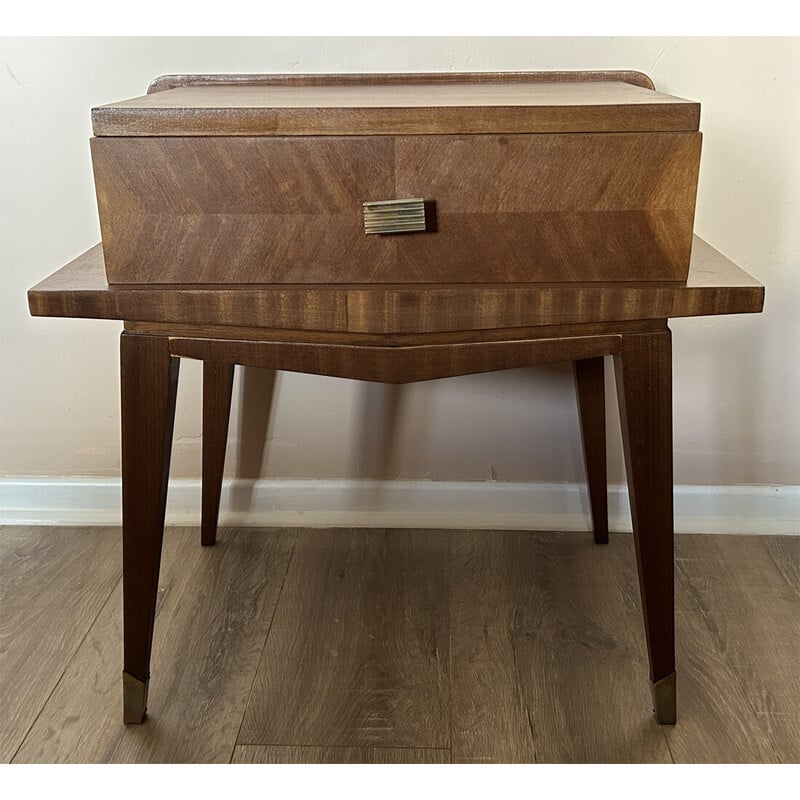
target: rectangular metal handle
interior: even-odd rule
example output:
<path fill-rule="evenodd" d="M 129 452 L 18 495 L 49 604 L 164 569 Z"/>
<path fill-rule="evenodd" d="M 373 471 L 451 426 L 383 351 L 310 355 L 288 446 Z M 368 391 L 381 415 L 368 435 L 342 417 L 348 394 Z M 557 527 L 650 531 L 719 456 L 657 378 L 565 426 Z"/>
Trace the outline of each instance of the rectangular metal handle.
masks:
<path fill-rule="evenodd" d="M 426 230 L 425 209 L 424 200 L 420 198 L 363 202 L 363 207 L 365 234 L 374 234 L 399 233 Z"/>

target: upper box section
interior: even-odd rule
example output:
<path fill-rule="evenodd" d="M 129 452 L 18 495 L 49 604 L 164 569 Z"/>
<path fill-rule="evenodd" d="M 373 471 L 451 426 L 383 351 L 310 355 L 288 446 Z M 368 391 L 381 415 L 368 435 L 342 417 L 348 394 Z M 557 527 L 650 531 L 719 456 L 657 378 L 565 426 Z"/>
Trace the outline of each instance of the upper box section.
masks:
<path fill-rule="evenodd" d="M 164 76 L 155 80 L 145 96 L 97 107 L 91 111 L 95 136 L 287 136 L 435 134 L 629 132 L 674 132 L 699 130 L 699 103 L 654 91 L 649 78 L 640 72 L 600 72 L 371 75 L 259 75 Z"/>

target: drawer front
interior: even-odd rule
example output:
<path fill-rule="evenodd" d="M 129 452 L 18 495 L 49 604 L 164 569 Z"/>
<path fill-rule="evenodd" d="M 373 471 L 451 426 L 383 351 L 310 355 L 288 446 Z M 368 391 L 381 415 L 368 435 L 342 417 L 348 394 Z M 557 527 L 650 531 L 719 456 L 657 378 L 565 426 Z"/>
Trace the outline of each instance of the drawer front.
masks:
<path fill-rule="evenodd" d="M 109 284 L 302 283 L 457 283 L 684 280 L 688 271 L 700 146 L 699 133 L 624 133 L 618 134 L 549 134 L 446 136 L 285 137 L 110 137 L 91 140 L 105 260 Z M 364 229 L 363 202 L 422 197 L 429 211 L 425 232 L 367 235 Z"/>
<path fill-rule="evenodd" d="M 398 273 L 424 281 L 433 265 L 447 265 L 444 280 L 464 282 L 684 281 L 688 273 L 701 142 L 700 133 L 615 133 L 500 136 L 442 136 L 398 138 L 396 149 L 398 195 L 414 191 L 436 200 L 437 234 L 407 238 L 398 249 Z"/>
<path fill-rule="evenodd" d="M 395 240 L 363 234 L 362 201 L 389 198 L 394 194 L 394 141 L 390 138 L 357 137 L 295 138 L 269 137 L 112 137 L 92 139 L 92 154 L 108 283 L 337 283 L 391 274 L 396 264 Z"/>

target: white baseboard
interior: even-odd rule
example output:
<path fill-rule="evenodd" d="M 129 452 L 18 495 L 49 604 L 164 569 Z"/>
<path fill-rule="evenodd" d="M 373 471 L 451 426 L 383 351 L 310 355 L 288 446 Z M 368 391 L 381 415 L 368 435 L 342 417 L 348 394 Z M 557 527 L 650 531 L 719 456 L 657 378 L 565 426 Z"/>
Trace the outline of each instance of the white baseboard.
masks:
<path fill-rule="evenodd" d="M 589 531 L 588 499 L 584 485 L 571 483 L 536 483 L 270 479 L 254 481 L 233 480 L 224 481 L 220 515 L 221 526 L 390 527 L 549 530 Z M 680 533 L 765 534 L 800 534 L 800 486 L 698 486 L 680 485 L 675 487 L 675 530 Z M 118 525 L 120 521 L 120 479 L 86 478 L 0 478 L 0 521 L 4 524 L 45 525 Z M 178 479 L 170 481 L 167 509 L 167 525 L 200 525 L 200 480 Z M 609 521 L 611 531 L 631 531 L 626 487 L 609 486 Z"/>

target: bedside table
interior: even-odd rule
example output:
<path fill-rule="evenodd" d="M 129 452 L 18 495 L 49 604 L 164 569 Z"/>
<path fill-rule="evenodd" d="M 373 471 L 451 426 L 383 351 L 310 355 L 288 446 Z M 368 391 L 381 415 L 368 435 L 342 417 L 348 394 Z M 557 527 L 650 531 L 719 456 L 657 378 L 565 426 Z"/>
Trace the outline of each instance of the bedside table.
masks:
<path fill-rule="evenodd" d="M 123 319 L 121 346 L 124 627 L 124 722 L 139 723 L 145 716 L 179 358 L 203 360 L 203 544 L 214 544 L 234 364 L 399 384 L 562 361 L 574 362 L 595 540 L 607 542 L 603 356 L 614 357 L 655 714 L 659 723 L 676 722 L 673 562 L 671 317 L 760 312 L 764 287 L 692 234 L 700 150 L 699 105 L 658 93 L 640 72 L 337 76 L 168 76 L 155 81 L 148 96 L 94 109 L 92 151 L 103 242 L 28 292 L 32 315 Z"/>

